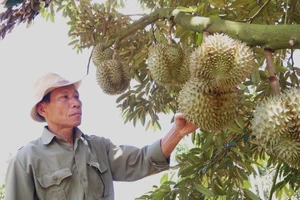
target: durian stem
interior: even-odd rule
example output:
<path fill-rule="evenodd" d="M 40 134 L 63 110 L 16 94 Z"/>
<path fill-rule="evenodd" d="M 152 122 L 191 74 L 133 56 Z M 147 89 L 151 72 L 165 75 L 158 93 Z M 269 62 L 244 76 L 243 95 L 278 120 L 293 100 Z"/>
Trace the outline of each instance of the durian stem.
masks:
<path fill-rule="evenodd" d="M 280 92 L 280 86 L 277 76 L 276 78 L 276 73 L 274 65 L 272 51 L 269 49 L 265 49 L 264 51 L 265 53 L 267 65 L 267 68 L 269 72 L 269 78 L 270 86 L 272 90 L 274 95 L 278 95 Z"/>
<path fill-rule="evenodd" d="M 169 26 L 168 33 L 168 44 L 172 44 L 173 42 L 172 41 L 173 39 L 172 34 L 172 30 L 175 24 L 173 23 Z"/>
<path fill-rule="evenodd" d="M 272 200 L 272 198 L 275 188 L 276 182 L 280 167 L 281 167 L 281 161 L 280 161 L 277 166 L 276 169 L 273 179 L 272 188 L 271 186 L 270 194 L 268 200 Z"/>
<path fill-rule="evenodd" d="M 206 38 L 210 35 L 210 33 L 206 31 L 203 31 L 202 39 L 202 43 L 205 42 Z"/>
<path fill-rule="evenodd" d="M 95 46 L 94 46 L 90 54 L 87 66 L 87 70 L 86 75 L 90 74 L 89 73 L 89 69 L 92 57 L 92 56 Z"/>
<path fill-rule="evenodd" d="M 114 49 L 113 58 L 114 60 L 118 60 L 119 58 L 119 45 L 120 41 L 118 39 L 114 44 Z"/>

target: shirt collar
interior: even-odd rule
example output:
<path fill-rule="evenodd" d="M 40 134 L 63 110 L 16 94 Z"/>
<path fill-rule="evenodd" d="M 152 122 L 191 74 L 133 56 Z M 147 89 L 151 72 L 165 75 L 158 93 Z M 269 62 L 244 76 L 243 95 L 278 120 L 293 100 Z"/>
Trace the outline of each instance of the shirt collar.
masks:
<path fill-rule="evenodd" d="M 47 126 L 45 126 L 42 133 L 41 140 L 42 138 L 42 143 L 43 145 L 47 145 L 51 143 L 52 141 L 56 136 L 56 135 L 49 130 Z M 79 128 L 75 127 L 75 130 L 76 138 L 80 138 L 84 140 L 88 139 L 82 132 Z"/>

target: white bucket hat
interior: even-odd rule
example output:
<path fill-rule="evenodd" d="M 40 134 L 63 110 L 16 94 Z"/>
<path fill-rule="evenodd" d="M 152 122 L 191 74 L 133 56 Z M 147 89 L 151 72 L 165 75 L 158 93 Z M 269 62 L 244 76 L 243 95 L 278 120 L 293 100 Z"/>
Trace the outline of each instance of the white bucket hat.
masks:
<path fill-rule="evenodd" d="M 52 73 L 47 73 L 38 80 L 34 85 L 34 104 L 31 110 L 30 115 L 32 119 L 38 122 L 45 122 L 44 118 L 37 113 L 36 109 L 36 105 L 42 100 L 44 96 L 53 90 L 57 88 L 69 85 L 74 85 L 76 89 L 78 89 L 81 83 L 81 79 L 76 81 L 69 81 L 60 76 L 60 75 Z"/>

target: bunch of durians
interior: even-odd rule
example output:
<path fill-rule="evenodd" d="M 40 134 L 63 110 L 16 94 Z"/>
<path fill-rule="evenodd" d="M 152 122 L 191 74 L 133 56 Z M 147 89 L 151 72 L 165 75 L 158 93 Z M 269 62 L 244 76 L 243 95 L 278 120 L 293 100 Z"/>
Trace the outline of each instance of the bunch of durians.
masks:
<path fill-rule="evenodd" d="M 204 130 L 216 132 L 225 128 L 236 116 L 238 112 L 238 105 L 241 100 L 241 93 L 237 86 L 243 81 L 252 73 L 254 64 L 254 56 L 252 51 L 245 43 L 235 40 L 224 34 L 217 33 L 212 35 L 208 35 L 200 46 L 192 50 L 184 48 L 177 44 L 157 44 L 150 51 L 148 59 L 148 66 L 154 79 L 158 84 L 165 85 L 172 85 L 176 84 L 182 86 L 178 98 L 179 111 L 183 113 L 185 117 L 199 127 Z"/>
<path fill-rule="evenodd" d="M 239 88 L 238 85 L 244 81 L 252 74 L 254 67 L 254 55 L 252 49 L 245 43 L 232 38 L 225 34 L 217 33 L 206 36 L 203 42 L 200 46 L 193 49 L 185 48 L 178 44 L 157 44 L 153 45 L 149 52 L 147 64 L 153 79 L 157 84 L 164 86 L 171 86 L 175 85 L 181 87 L 180 92 L 177 98 L 179 111 L 184 115 L 187 120 L 193 123 L 203 130 L 214 132 L 219 132 L 228 126 L 237 116 L 242 97 L 242 93 Z M 286 90 L 280 94 L 267 97 L 258 105 L 251 121 L 252 135 L 256 136 L 257 143 L 265 149 L 268 154 L 279 157 L 291 167 L 298 169 L 300 165 L 300 91 L 297 87 Z M 128 88 L 130 81 L 129 68 L 123 65 L 121 61 L 113 58 L 113 50 L 109 48 L 103 49 L 104 44 L 100 44 L 94 47 L 92 58 L 97 70 L 96 75 L 98 83 L 105 93 L 112 94 L 119 94 L 124 92 Z"/>

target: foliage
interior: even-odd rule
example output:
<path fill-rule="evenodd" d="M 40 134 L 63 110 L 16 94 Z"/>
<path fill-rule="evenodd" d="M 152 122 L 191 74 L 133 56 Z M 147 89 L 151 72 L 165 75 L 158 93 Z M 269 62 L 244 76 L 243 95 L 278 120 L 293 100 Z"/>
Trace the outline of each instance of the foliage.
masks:
<path fill-rule="evenodd" d="M 3 184 L 0 188 L 0 200 L 3 200 L 5 196 L 5 190 L 4 192 L 5 185 Z"/>
<path fill-rule="evenodd" d="M 154 44 L 171 42 L 194 48 L 202 44 L 202 40 L 206 33 L 223 32 L 228 34 L 232 37 L 245 41 L 252 47 L 255 55 L 255 68 L 253 74 L 238 86 L 244 93 L 239 115 L 227 128 L 217 133 L 209 132 L 201 129 L 192 134 L 192 141 L 195 146 L 188 151 L 177 156 L 178 179 L 174 180 L 164 175 L 160 186 L 155 187 L 153 191 L 142 198 L 147 199 L 259 199 L 258 194 L 252 190 L 253 184 L 249 179 L 250 176 L 259 176 L 256 169 L 263 169 L 274 170 L 271 188 L 267 197 L 270 199 L 275 196 L 280 199 L 286 196 L 290 197 L 299 192 L 300 174 L 298 170 L 291 168 L 275 156 L 268 155 L 251 134 L 251 120 L 257 104 L 266 97 L 274 94 L 269 78 L 271 74 L 266 65 L 265 50 L 271 50 L 276 74 L 282 90 L 287 88 L 299 86 L 298 78 L 300 73 L 300 68 L 294 65 L 293 56 L 295 49 L 299 49 L 300 0 L 149 0 L 139 0 L 142 7 L 149 10 L 151 14 L 141 14 L 137 20 L 135 16 L 124 15 L 117 10 L 126 3 L 122 1 L 109 0 L 104 3 L 98 3 L 88 0 L 45 0 L 41 1 L 31 0 L 25 0 L 21 2 L 8 2 L 4 4 L 9 5 L 6 11 L 0 14 L 0 38 L 2 39 L 19 23 L 30 23 L 39 15 L 54 22 L 55 14 L 60 13 L 68 19 L 70 41 L 69 45 L 79 52 L 83 49 L 92 49 L 98 43 L 106 42 L 107 48 L 112 46 L 121 59 L 130 67 L 131 77 L 134 81 L 126 92 L 117 97 L 116 103 L 121 112 L 125 122 L 140 123 L 147 127 L 160 128 L 158 113 L 168 114 L 178 112 L 177 97 L 180 91 L 181 87 L 166 87 L 156 84 L 153 80 L 147 66 L 147 57 Z"/>

